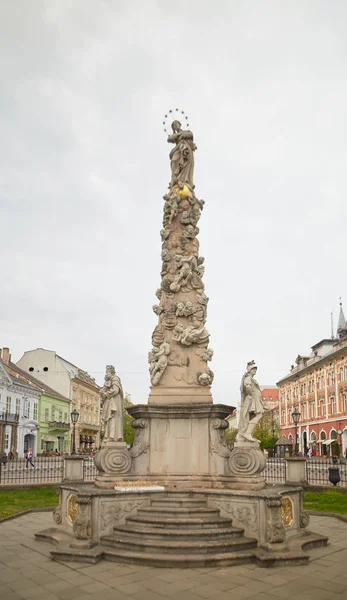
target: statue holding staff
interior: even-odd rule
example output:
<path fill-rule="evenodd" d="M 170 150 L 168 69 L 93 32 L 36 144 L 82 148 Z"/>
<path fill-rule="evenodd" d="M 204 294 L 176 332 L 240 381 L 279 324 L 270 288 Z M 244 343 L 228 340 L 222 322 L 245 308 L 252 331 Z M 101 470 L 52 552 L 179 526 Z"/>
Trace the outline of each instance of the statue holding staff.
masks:
<path fill-rule="evenodd" d="M 124 398 L 122 386 L 119 376 L 116 374 L 114 366 L 107 364 L 104 384 L 100 391 L 102 407 L 102 420 L 105 426 L 105 431 L 104 442 L 109 441 L 123 441 L 124 405 Z"/>
<path fill-rule="evenodd" d="M 240 442 L 245 440 L 254 442 L 257 441 L 252 435 L 255 428 L 262 416 L 265 409 L 262 399 L 260 387 L 258 383 L 254 378 L 258 368 L 253 360 L 247 364 L 247 372 L 243 375 L 240 388 L 241 394 L 241 403 L 240 416 L 237 436 L 236 441 Z"/>

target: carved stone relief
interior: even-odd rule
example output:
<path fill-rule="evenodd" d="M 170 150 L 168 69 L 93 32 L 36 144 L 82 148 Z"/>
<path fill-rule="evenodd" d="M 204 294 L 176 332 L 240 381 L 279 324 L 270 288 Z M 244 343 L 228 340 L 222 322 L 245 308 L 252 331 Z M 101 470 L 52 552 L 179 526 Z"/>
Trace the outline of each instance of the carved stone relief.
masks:
<path fill-rule="evenodd" d="M 210 429 L 211 443 L 210 447 L 212 452 L 213 452 L 224 458 L 229 458 L 231 453 L 231 452 L 226 442 L 225 435 L 225 431 L 228 427 L 228 423 L 222 419 L 213 419 L 211 423 Z"/>
<path fill-rule="evenodd" d="M 77 496 L 73 494 L 69 496 L 67 503 L 67 515 L 70 522 L 70 523 L 74 524 L 76 520 L 78 515 L 78 511 Z"/>
<path fill-rule="evenodd" d="M 76 520 L 73 526 L 74 538 L 81 540 L 89 540 L 92 536 L 91 509 L 91 497 L 85 496 L 78 496 L 77 499 L 78 511 L 78 515 Z"/>
<path fill-rule="evenodd" d="M 266 534 L 267 540 L 270 544 L 275 543 L 283 543 L 285 539 L 285 528 L 282 521 L 281 512 L 282 500 L 283 499 L 279 498 L 266 499 L 268 516 Z"/>
<path fill-rule="evenodd" d="M 285 527 L 289 527 L 292 525 L 293 519 L 293 503 L 292 499 L 288 496 L 284 496 L 286 497 L 282 497 L 281 514 L 282 522 Z"/>
<path fill-rule="evenodd" d="M 114 526 L 126 516 L 131 514 L 135 510 L 137 509 L 145 503 L 145 500 L 137 500 L 135 501 L 130 501 L 117 505 L 113 502 L 103 502 L 101 506 L 100 519 L 100 535 L 107 535 L 112 533 Z"/>
<path fill-rule="evenodd" d="M 148 434 L 148 421 L 145 419 L 134 419 L 132 422 L 132 427 L 136 430 L 134 444 L 129 453 L 132 458 L 136 458 L 147 451 L 149 447 Z"/>
<path fill-rule="evenodd" d="M 256 508 L 254 505 L 245 506 L 243 505 L 238 506 L 229 502 L 218 501 L 213 503 L 228 515 L 230 515 L 232 519 L 234 519 L 242 526 L 246 527 L 255 534 L 258 530 L 258 522 Z"/>

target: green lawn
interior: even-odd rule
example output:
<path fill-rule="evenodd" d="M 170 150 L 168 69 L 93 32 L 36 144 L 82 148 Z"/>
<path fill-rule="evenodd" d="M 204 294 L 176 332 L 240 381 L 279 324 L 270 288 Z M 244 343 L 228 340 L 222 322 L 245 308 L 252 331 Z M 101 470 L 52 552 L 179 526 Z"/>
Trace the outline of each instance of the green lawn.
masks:
<path fill-rule="evenodd" d="M 347 515 L 347 492 L 339 489 L 330 489 L 332 490 L 318 491 L 306 491 L 304 495 L 304 508 L 307 510 L 313 510 L 337 513 L 343 515 Z"/>
<path fill-rule="evenodd" d="M 29 509 L 38 508 L 54 507 L 58 505 L 59 498 L 54 487 L 47 487 L 45 488 L 10 490 L 0 489 L 0 520 L 6 517 Z"/>

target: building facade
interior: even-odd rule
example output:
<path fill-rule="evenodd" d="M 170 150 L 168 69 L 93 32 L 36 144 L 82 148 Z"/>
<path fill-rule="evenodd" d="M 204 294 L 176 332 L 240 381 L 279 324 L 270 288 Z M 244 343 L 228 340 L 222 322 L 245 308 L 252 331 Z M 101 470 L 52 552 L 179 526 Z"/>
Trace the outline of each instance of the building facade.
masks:
<path fill-rule="evenodd" d="M 0 452 L 7 455 L 11 452 L 20 457 L 24 457 L 28 449 L 32 447 L 33 455 L 36 457 L 38 445 L 38 422 L 39 402 L 41 393 L 40 389 L 18 373 L 11 367 L 15 366 L 11 361 L 11 356 L 8 348 L 3 348 L 0 352 Z"/>
<path fill-rule="evenodd" d="M 93 378 L 85 371 L 60 356 L 54 351 L 39 348 L 34 350 L 26 351 L 17 364 L 24 371 L 57 391 L 63 396 L 71 400 L 71 410 L 76 409 L 79 413 L 79 419 L 76 425 L 76 448 L 81 451 L 89 450 L 100 446 L 100 389 Z M 70 444 L 72 442 L 70 432 Z"/>
<path fill-rule="evenodd" d="M 291 444 L 295 447 L 295 428 L 291 414 L 296 410 L 300 412 L 300 420 L 296 431 L 299 453 L 306 454 L 310 447 L 316 455 L 322 456 L 334 454 L 345 454 L 347 449 L 347 326 L 341 304 L 337 336 L 330 339 L 324 339 L 313 346 L 310 354 L 306 356 L 298 356 L 295 365 L 292 365 L 290 373 L 278 382 L 279 392 L 279 408 L 281 435 L 285 435 Z"/>

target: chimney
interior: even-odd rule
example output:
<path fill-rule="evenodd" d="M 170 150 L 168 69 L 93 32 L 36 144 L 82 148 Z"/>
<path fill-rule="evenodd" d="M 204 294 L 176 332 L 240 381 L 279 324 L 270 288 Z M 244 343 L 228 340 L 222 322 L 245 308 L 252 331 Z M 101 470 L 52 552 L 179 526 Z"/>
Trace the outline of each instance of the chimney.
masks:
<path fill-rule="evenodd" d="M 3 350 L 2 355 L 2 359 L 5 364 L 8 365 L 11 357 L 10 358 L 9 348 L 4 347 Z"/>

